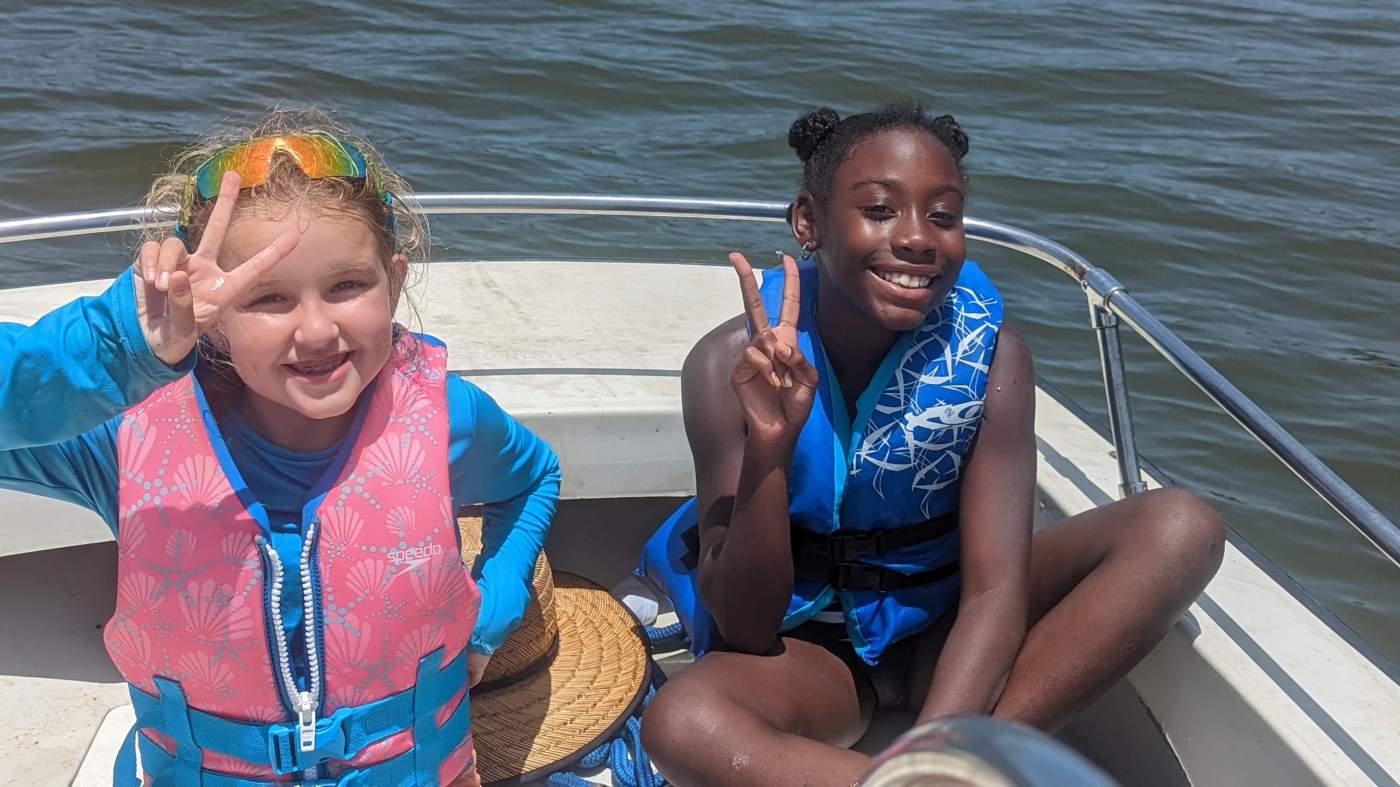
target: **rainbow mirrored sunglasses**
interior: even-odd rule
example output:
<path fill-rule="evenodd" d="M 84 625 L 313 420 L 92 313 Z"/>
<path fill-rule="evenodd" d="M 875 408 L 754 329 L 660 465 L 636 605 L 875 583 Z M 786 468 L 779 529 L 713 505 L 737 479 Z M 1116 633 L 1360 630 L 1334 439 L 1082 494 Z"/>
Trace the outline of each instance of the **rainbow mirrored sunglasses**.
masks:
<path fill-rule="evenodd" d="M 392 236 L 394 229 L 393 195 L 384 189 L 376 169 L 361 150 L 328 134 L 313 133 L 268 136 L 226 148 L 216 153 L 199 165 L 191 176 L 182 201 L 180 220 L 175 233 L 182 238 L 186 237 L 185 229 L 192 220 L 197 200 L 211 200 L 217 198 L 224 175 L 232 170 L 241 176 L 241 189 L 255 188 L 266 183 L 271 172 L 275 155 L 284 153 L 311 179 L 338 178 L 366 179 L 378 191 L 389 210 L 387 228 Z"/>

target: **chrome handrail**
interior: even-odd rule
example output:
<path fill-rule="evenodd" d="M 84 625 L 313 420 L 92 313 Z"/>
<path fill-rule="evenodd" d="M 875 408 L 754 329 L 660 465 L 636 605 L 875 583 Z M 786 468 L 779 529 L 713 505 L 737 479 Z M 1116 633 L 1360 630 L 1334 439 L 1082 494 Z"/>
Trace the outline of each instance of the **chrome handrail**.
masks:
<path fill-rule="evenodd" d="M 1111 434 L 1116 450 L 1122 493 L 1131 494 L 1145 489 L 1135 445 L 1118 330 L 1119 321 L 1127 324 L 1166 360 L 1275 455 L 1289 469 L 1396 564 L 1400 566 L 1400 529 L 1141 305 L 1115 277 L 1064 246 L 1039 235 L 1009 225 L 970 218 L 966 220 L 967 237 L 1028 255 L 1051 265 L 1078 282 L 1087 297 L 1091 323 L 1098 337 Z M 688 198 L 550 194 L 433 193 L 416 195 L 425 212 L 436 214 L 548 214 L 662 217 L 782 222 L 787 208 L 786 202 Z M 0 221 L 0 243 L 129 230 L 139 227 L 146 211 L 142 207 Z M 154 218 L 159 223 L 173 223 L 174 207 L 161 207 Z"/>

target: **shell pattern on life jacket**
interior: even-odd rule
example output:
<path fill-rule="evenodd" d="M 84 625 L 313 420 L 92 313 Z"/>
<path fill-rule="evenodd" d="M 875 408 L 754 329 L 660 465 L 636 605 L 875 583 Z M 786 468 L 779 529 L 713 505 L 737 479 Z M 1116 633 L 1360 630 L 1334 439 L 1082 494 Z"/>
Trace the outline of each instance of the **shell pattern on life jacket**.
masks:
<path fill-rule="evenodd" d="M 268 517 L 233 465 L 203 391 L 192 374 L 164 387 L 123 417 L 118 435 L 119 493 L 117 610 L 104 628 L 104 642 L 117 668 L 131 685 L 142 765 L 148 783 L 252 784 L 360 775 L 373 784 L 446 784 L 472 762 L 465 652 L 479 611 L 480 594 L 460 553 L 450 482 L 444 346 L 396 327 L 392 356 L 357 405 L 352 431 L 303 509 L 301 576 L 289 576 L 272 544 Z M 284 583 L 300 584 L 306 613 L 304 659 L 293 659 L 283 631 L 279 602 Z"/>

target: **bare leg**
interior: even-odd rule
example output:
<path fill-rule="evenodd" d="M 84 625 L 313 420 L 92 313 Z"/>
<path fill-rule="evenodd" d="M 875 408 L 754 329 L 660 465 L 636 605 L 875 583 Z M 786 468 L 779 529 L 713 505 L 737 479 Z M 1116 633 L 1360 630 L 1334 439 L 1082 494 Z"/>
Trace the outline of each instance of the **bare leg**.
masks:
<path fill-rule="evenodd" d="M 1224 524 L 1211 508 L 1187 491 L 1161 488 L 1076 515 L 1033 534 L 1030 587 L 1030 628 L 993 715 L 1052 730 L 1095 699 L 1121 678 L 1153 648 L 1214 575 L 1223 557 Z M 922 638 L 910 696 L 915 712 L 921 707 L 951 621 L 942 621 Z"/>
<path fill-rule="evenodd" d="M 1038 532 L 1033 539 L 1031 565 L 1031 617 L 1037 621 L 1030 630 L 993 715 L 1051 729 L 1092 702 L 1136 665 L 1158 642 L 1214 575 L 1223 557 L 1224 524 L 1210 507 L 1183 489 L 1164 489 L 1141 494 L 1076 516 Z"/>
<path fill-rule="evenodd" d="M 645 713 L 642 732 L 645 749 L 666 778 L 680 787 L 692 785 L 853 785 L 869 764 L 868 756 L 845 749 L 859 739 L 869 724 L 874 701 L 867 688 L 836 655 L 812 643 L 784 638 L 781 654 L 769 656 L 714 652 L 682 670 L 660 690 Z"/>

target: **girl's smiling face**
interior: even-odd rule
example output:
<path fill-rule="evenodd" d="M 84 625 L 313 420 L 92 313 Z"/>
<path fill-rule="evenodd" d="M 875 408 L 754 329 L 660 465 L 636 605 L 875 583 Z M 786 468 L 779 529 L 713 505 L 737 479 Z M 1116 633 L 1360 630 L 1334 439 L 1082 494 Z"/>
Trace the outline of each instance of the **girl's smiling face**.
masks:
<path fill-rule="evenodd" d="M 848 159 L 834 171 L 825 207 L 816 205 L 808 194 L 799 199 L 795 216 L 799 240 L 816 244 L 823 277 L 849 306 L 886 330 L 900 332 L 914 328 L 944 300 L 956 280 L 965 258 L 966 244 L 963 222 L 966 193 L 957 162 L 943 145 L 923 130 L 897 128 L 882 131 L 856 143 Z"/>
<path fill-rule="evenodd" d="M 392 319 L 398 295 L 391 285 L 381 243 L 363 218 L 346 212 L 321 210 L 311 206 L 293 206 L 275 216 L 263 211 L 236 217 L 220 253 L 220 266 L 228 270 L 290 229 L 302 235 L 296 248 L 221 319 L 220 338 L 239 377 L 246 386 L 241 404 L 246 418 L 266 437 L 295 450 L 312 450 L 330 445 L 346 434 L 358 397 L 386 364 L 392 348 Z M 402 267 L 404 260 L 396 256 L 388 264 Z"/>

